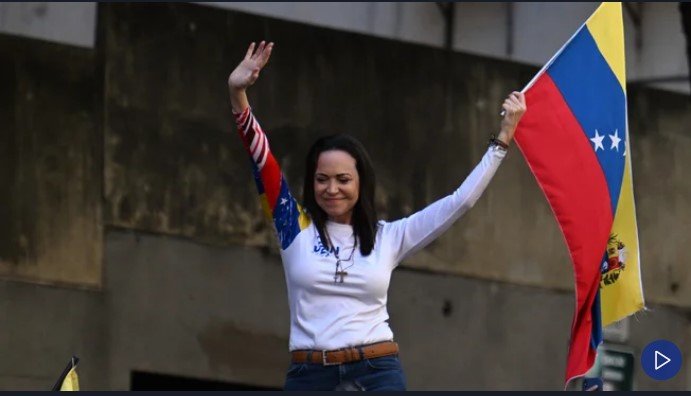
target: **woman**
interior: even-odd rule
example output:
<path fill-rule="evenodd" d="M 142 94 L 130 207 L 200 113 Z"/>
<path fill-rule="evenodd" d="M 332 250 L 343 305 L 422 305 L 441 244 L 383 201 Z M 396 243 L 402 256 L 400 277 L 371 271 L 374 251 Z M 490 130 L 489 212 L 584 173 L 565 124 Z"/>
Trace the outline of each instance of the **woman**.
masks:
<path fill-rule="evenodd" d="M 267 216 L 272 220 L 277 231 L 288 289 L 291 323 L 289 347 L 292 357 L 285 384 L 285 390 L 321 390 L 344 389 L 379 390 L 405 390 L 406 382 L 398 357 L 398 347 L 388 324 L 387 295 L 391 273 L 398 263 L 436 238 L 475 203 L 488 184 L 505 155 L 519 120 L 526 108 L 524 95 L 515 91 L 502 104 L 505 113 L 498 138 L 493 140 L 481 161 L 455 192 L 407 218 L 392 222 L 377 221 L 374 205 L 375 178 L 370 158 L 361 144 L 349 135 L 335 135 L 319 139 L 308 152 L 304 188 L 304 210 L 294 199 L 275 159 L 271 154 L 266 136 L 251 111 L 245 90 L 254 83 L 271 55 L 273 44 L 262 41 L 257 48 L 251 44 L 244 59 L 229 76 L 230 99 L 239 133 L 252 160 L 257 184 Z"/>

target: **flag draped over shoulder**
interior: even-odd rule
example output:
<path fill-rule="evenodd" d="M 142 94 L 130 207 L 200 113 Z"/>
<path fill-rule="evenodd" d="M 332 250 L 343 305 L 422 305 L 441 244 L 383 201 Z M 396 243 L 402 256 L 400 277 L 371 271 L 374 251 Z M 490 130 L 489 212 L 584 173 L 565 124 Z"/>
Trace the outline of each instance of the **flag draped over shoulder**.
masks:
<path fill-rule="evenodd" d="M 585 374 L 594 362 L 597 347 L 601 341 L 602 327 L 632 314 L 644 307 L 639 261 L 638 239 L 632 183 L 630 141 L 628 132 L 623 24 L 621 3 L 603 3 L 525 88 L 527 110 L 517 129 L 515 139 L 537 181 L 546 196 L 564 235 L 571 257 L 575 275 L 576 306 L 572 325 L 566 372 L 566 382 Z"/>

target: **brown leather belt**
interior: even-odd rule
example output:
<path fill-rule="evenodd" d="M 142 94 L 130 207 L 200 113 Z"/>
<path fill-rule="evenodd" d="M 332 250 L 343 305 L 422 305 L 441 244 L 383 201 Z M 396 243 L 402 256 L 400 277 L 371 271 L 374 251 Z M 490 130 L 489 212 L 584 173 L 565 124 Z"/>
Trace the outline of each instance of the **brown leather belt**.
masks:
<path fill-rule="evenodd" d="M 308 363 L 321 364 L 327 366 L 353 362 L 361 360 L 397 354 L 399 351 L 398 343 L 391 341 L 386 341 L 377 343 L 328 351 L 324 350 L 297 350 L 291 352 L 293 363 Z"/>

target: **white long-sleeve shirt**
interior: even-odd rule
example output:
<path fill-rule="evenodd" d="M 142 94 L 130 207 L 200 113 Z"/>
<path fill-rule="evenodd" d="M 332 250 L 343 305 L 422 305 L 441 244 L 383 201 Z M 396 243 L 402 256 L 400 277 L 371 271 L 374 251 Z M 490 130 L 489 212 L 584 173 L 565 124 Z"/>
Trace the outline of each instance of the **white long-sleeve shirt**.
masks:
<path fill-rule="evenodd" d="M 331 222 L 325 224 L 334 248 L 328 250 L 321 243 L 317 229 L 292 196 L 278 165 L 268 149 L 268 140 L 249 109 L 235 116 L 239 132 L 254 163 L 255 178 L 267 212 L 275 225 L 281 247 L 281 254 L 287 284 L 291 323 L 289 349 L 335 349 L 394 339 L 388 323 L 387 296 L 392 270 L 404 259 L 431 242 L 447 229 L 477 201 L 489 183 L 507 152 L 497 146 L 490 147 L 479 163 L 456 191 L 408 217 L 393 222 L 379 221 L 373 251 L 364 258 L 354 243 L 352 226 Z M 341 268 L 347 273 L 342 284 L 335 280 L 337 258 L 335 252 L 341 260 Z"/>

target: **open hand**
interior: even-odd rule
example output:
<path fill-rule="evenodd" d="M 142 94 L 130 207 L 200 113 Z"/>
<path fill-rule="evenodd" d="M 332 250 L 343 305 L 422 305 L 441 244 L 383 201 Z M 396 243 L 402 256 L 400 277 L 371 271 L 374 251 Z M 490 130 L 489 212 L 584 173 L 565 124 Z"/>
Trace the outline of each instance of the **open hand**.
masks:
<path fill-rule="evenodd" d="M 258 79 L 260 71 L 267 63 L 271 54 L 273 46 L 273 42 L 266 43 L 265 41 L 261 41 L 255 52 L 255 43 L 251 42 L 245 57 L 229 76 L 228 81 L 228 85 L 231 90 L 243 90 L 252 85 Z"/>

